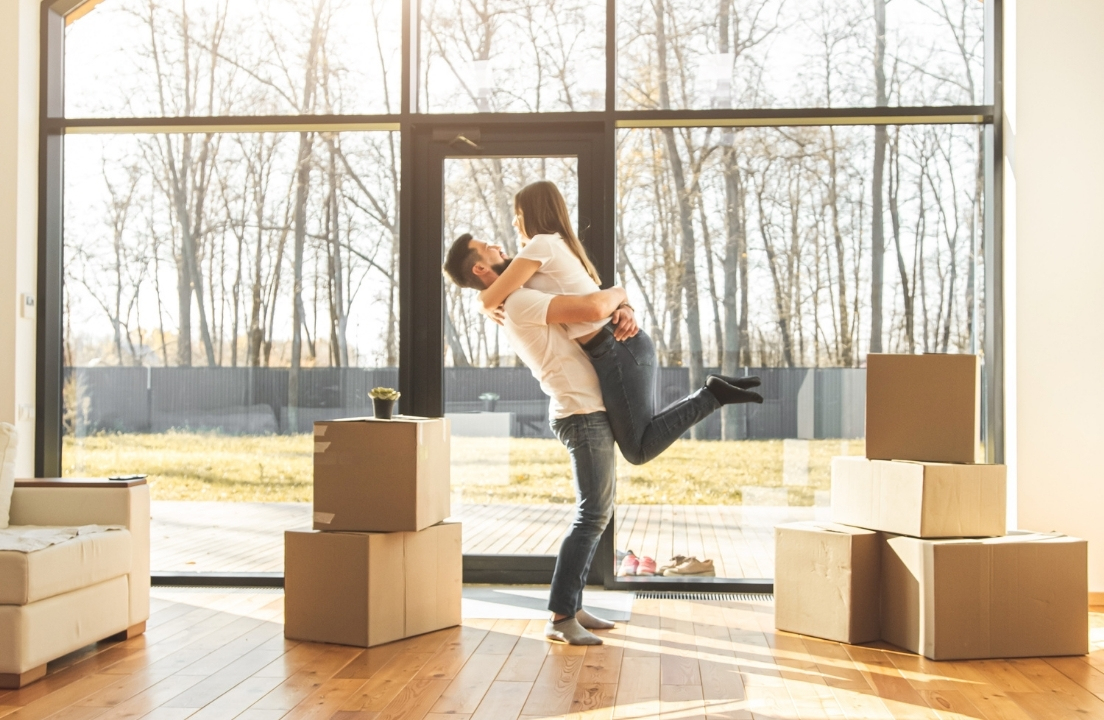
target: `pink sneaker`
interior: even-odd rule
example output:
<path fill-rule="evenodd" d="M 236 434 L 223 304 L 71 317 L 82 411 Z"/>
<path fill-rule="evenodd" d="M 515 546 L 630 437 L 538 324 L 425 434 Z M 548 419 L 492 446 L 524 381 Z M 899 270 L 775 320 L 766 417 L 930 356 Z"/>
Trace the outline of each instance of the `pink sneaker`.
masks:
<path fill-rule="evenodd" d="M 637 575 L 644 576 L 654 576 L 656 573 L 656 563 L 654 559 L 645 556 L 640 559 L 636 572 Z"/>
<path fill-rule="evenodd" d="M 636 575 L 640 562 L 636 555 L 628 554 L 622 560 L 616 574 L 618 576 L 625 576 Z"/>

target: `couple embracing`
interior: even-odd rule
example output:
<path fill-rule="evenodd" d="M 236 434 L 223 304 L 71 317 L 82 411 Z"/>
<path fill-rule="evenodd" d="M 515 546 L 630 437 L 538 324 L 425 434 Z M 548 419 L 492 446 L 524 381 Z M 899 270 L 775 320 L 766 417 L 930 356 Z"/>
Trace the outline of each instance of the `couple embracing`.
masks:
<path fill-rule="evenodd" d="M 641 465 L 657 457 L 687 430 L 724 405 L 764 401 L 752 388 L 759 386 L 759 378 L 710 375 L 704 386 L 658 412 L 653 399 L 657 356 L 651 339 L 639 328 L 623 287 L 601 290 L 599 276 L 572 227 L 566 203 L 554 183 L 540 180 L 525 187 L 514 197 L 515 224 L 522 246 L 516 257 L 508 258 L 501 248 L 465 234 L 456 239 L 447 253 L 444 271 L 459 286 L 479 291 L 484 311 L 503 326 L 513 350 L 529 368 L 550 400 L 551 428 L 570 453 L 576 497 L 576 514 L 560 548 L 551 587 L 546 637 L 554 641 L 585 645 L 603 642 L 589 630 L 613 628 L 613 623 L 593 616 L 582 608 L 582 592 L 595 550 L 613 512 L 616 470 L 615 442 L 628 462 Z"/>

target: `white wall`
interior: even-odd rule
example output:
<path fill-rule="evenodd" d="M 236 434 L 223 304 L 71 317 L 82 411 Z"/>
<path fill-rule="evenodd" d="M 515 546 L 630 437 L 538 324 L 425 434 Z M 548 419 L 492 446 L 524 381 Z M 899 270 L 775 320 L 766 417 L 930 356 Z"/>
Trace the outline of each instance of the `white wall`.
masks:
<path fill-rule="evenodd" d="M 0 4 L 0 421 L 16 423 L 21 437 L 21 447 L 17 456 L 17 474 L 27 476 L 33 473 L 35 378 L 35 321 L 20 318 L 19 303 L 21 294 L 36 295 L 38 80 L 38 2 L 34 0 L 3 0 Z"/>
<path fill-rule="evenodd" d="M 1025 529 L 1059 531 L 1089 539 L 1091 592 L 1104 592 L 1104 4 L 1098 0 L 1010 0 L 1006 52 L 1010 60 L 1005 76 L 1007 85 L 1006 168 L 1011 171 L 1006 184 L 1008 230 L 1006 234 L 1008 306 L 1006 317 L 1013 325 L 1008 346 L 1011 462 L 1016 466 L 1019 526 Z"/>

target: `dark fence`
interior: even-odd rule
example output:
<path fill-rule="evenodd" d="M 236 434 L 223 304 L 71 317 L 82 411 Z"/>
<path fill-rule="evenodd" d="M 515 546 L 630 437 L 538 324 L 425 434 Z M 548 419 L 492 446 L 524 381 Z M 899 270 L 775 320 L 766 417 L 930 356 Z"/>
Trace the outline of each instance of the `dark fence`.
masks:
<path fill-rule="evenodd" d="M 371 414 L 368 391 L 375 386 L 398 386 L 398 368 L 321 368 L 300 370 L 299 402 L 293 407 L 288 406 L 288 369 L 248 368 L 129 368 L 95 367 L 68 369 L 66 396 L 74 432 L 164 432 L 171 429 L 215 431 L 227 434 L 307 433 L 314 421 Z M 739 406 L 738 436 L 756 439 L 797 438 L 858 438 L 864 435 L 865 369 L 747 368 L 740 373 L 762 377 L 763 405 Z M 509 412 L 512 437 L 552 437 L 548 427 L 548 400 L 527 368 L 449 368 L 445 369 L 446 413 Z M 655 392 L 658 406 L 665 406 L 690 392 L 688 368 L 660 368 Z M 721 438 L 721 415 L 717 412 L 699 426 L 702 439 Z"/>

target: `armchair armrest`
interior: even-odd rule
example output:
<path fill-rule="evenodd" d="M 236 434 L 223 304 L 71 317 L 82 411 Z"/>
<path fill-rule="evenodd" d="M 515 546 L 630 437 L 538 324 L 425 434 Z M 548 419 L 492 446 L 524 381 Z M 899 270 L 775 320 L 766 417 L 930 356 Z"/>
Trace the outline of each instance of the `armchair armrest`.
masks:
<path fill-rule="evenodd" d="M 132 530 L 149 527 L 149 490 L 144 481 L 121 482 L 65 479 L 61 480 L 17 480 L 12 499 L 10 525 L 76 526 L 93 524 L 104 525 L 120 525 Z"/>

